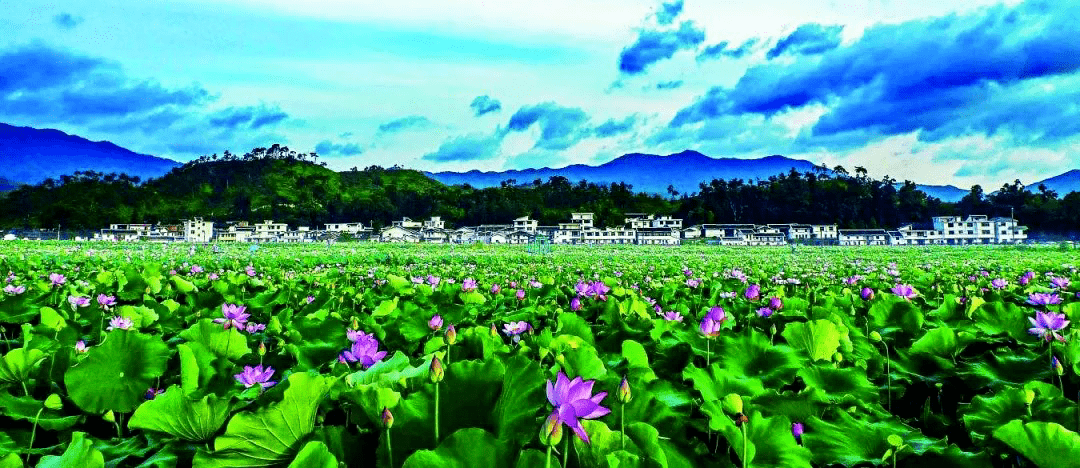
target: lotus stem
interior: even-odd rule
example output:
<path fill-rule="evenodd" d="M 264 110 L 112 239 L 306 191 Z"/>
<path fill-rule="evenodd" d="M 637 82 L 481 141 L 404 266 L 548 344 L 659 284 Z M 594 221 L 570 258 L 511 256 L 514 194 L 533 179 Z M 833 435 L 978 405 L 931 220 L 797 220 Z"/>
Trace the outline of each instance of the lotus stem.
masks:
<path fill-rule="evenodd" d="M 625 431 L 625 426 L 624 422 L 625 418 L 625 403 L 621 403 L 620 416 L 620 436 L 621 449 L 625 449 L 625 440 L 626 436 Z"/>
<path fill-rule="evenodd" d="M 742 452 L 742 468 L 748 468 L 749 462 L 747 458 L 748 450 L 747 430 L 746 428 L 748 424 L 747 422 L 743 422 L 741 426 L 742 432 L 742 443 L 743 447 Z"/>
<path fill-rule="evenodd" d="M 439 444 L 439 409 L 440 389 L 440 385 L 437 381 L 435 384 L 435 394 L 434 405 L 435 409 L 434 416 L 434 441 L 436 448 Z"/>
<path fill-rule="evenodd" d="M 882 343 L 885 349 L 886 359 L 886 363 L 887 385 L 888 393 L 887 408 L 890 413 L 891 411 L 891 367 L 889 353 L 887 344 L 883 340 Z"/>
<path fill-rule="evenodd" d="M 711 367 L 711 342 L 708 337 L 707 339 L 706 337 L 707 350 L 706 357 L 707 364 L 707 368 Z"/>
<path fill-rule="evenodd" d="M 552 448 L 551 444 L 547 444 L 546 456 L 545 461 L 545 468 L 550 468 L 550 465 Z"/>
<path fill-rule="evenodd" d="M 568 464 L 569 447 L 570 435 L 566 434 L 564 437 L 565 441 L 564 442 L 564 446 L 562 464 L 562 468 L 567 468 Z"/>
<path fill-rule="evenodd" d="M 25 460 L 25 464 L 29 465 L 29 458 L 31 454 L 30 452 L 32 451 L 36 435 L 36 431 L 41 413 L 42 413 L 45 408 L 41 407 L 37 413 L 34 419 L 33 427 Z"/>
<path fill-rule="evenodd" d="M 25 381 L 20 381 L 20 383 L 24 392 L 24 395 L 29 397 L 30 395 L 28 388 Z"/>
<path fill-rule="evenodd" d="M 385 431 L 387 450 L 389 465 L 392 468 L 394 467 L 392 449 L 390 433 L 390 429 L 386 427 Z"/>

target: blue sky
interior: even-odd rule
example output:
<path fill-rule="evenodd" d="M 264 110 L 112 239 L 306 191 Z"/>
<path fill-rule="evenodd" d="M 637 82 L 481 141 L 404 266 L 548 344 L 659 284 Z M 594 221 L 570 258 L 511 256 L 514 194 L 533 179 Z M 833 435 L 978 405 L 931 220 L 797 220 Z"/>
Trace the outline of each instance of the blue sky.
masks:
<path fill-rule="evenodd" d="M 758 157 L 776 154 L 849 167 L 864 166 L 874 176 L 966 187 L 976 183 L 993 188 L 1017 178 L 1027 183 L 1080 167 L 1080 37 L 1080 1 L 903 0 L 818 1 L 758 0 L 553 0 L 522 2 L 400 0 L 393 2 L 263 0 L 142 2 L 109 0 L 29 2 L 8 3 L 0 21 L 0 122 L 57 129 L 180 161 L 224 150 L 239 152 L 279 142 L 299 151 L 317 150 L 333 169 L 397 164 L 423 170 L 486 170 L 602 163 L 627 152 L 670 153 L 692 148 L 714 157 Z"/>

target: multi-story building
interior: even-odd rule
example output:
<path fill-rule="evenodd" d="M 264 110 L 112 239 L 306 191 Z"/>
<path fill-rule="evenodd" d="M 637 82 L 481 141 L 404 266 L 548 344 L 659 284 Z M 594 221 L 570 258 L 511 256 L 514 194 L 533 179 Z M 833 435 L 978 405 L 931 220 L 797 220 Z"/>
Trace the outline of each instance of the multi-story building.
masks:
<path fill-rule="evenodd" d="M 214 237 L 214 223 L 211 221 L 205 221 L 201 218 L 197 217 L 191 220 L 186 220 L 182 222 L 182 234 L 186 242 L 208 242 Z"/>
<path fill-rule="evenodd" d="M 515 219 L 513 226 L 514 230 L 527 232 L 535 234 L 538 228 L 538 221 L 530 219 L 528 216 L 523 216 Z"/>

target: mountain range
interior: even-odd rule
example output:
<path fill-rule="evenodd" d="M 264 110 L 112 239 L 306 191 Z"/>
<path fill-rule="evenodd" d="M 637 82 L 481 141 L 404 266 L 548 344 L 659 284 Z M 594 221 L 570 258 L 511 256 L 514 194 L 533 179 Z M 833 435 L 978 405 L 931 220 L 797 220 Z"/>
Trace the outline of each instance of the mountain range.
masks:
<path fill-rule="evenodd" d="M 107 141 L 96 142 L 57 130 L 21 127 L 0 123 L 0 171 L 0 179 L 4 179 L 9 183 L 37 184 L 47 179 L 89 170 L 105 173 L 118 172 L 147 179 L 159 177 L 180 164 L 172 160 L 133 152 Z M 0 186 L 5 184 L 0 180 Z"/>
<path fill-rule="evenodd" d="M 519 184 L 560 175 L 575 183 L 582 180 L 606 184 L 622 182 L 633 186 L 635 191 L 667 195 L 669 185 L 680 193 L 692 193 L 699 190 L 699 183 L 716 179 L 752 181 L 791 171 L 808 172 L 822 169 L 809 161 L 774 155 L 756 159 L 714 158 L 691 150 L 664 156 L 639 153 L 626 154 L 606 163 L 595 166 L 577 164 L 564 167 L 483 172 L 475 170 L 466 172 L 424 172 L 427 177 L 448 185 L 468 184 L 477 188 L 494 187 L 512 178 Z M 36 184 L 50 177 L 55 178 L 81 170 L 124 173 L 146 179 L 159 177 L 181 164 L 169 159 L 136 153 L 107 141 L 96 142 L 57 130 L 21 127 L 0 123 L 0 192 L 10 190 L 19 184 Z M 1061 195 L 1080 190 L 1080 168 L 1027 185 L 1033 192 L 1041 183 Z M 917 187 L 932 197 L 949 202 L 959 201 L 969 190 L 949 185 L 921 185 Z"/>

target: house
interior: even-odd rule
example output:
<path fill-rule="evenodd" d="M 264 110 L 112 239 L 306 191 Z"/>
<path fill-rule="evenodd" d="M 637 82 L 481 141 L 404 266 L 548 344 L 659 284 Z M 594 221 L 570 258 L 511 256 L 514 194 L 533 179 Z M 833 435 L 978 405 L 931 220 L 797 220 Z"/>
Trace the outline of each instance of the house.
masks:
<path fill-rule="evenodd" d="M 183 237 L 186 242 L 208 242 L 213 238 L 214 232 L 214 223 L 211 221 L 205 221 L 201 218 L 197 218 L 182 221 L 182 233 Z"/>
<path fill-rule="evenodd" d="M 811 237 L 813 240 L 826 241 L 838 241 L 838 227 L 834 224 L 823 224 L 821 225 L 811 225 Z"/>
<path fill-rule="evenodd" d="M 249 237 L 253 236 L 255 232 L 255 227 L 250 225 L 245 221 L 232 221 L 226 223 L 228 228 L 216 230 L 215 237 L 215 241 L 220 242 L 247 242 Z"/>
<path fill-rule="evenodd" d="M 922 245 L 943 244 L 944 240 L 939 231 L 935 230 L 932 224 L 928 223 L 909 223 L 900 226 L 897 230 L 906 240 L 906 245 Z"/>
<path fill-rule="evenodd" d="M 506 243 L 511 244 L 527 244 L 533 241 L 536 236 L 535 233 L 524 230 L 516 230 L 505 234 Z"/>
<path fill-rule="evenodd" d="M 428 221 L 424 221 L 422 227 L 424 229 L 445 229 L 445 221 L 441 220 L 441 216 L 432 216 Z"/>
<path fill-rule="evenodd" d="M 688 239 L 701 237 L 701 225 L 695 225 L 693 226 L 687 227 L 680 230 L 683 238 Z"/>
<path fill-rule="evenodd" d="M 420 240 L 424 242 L 437 243 L 449 243 L 451 238 L 451 231 L 442 228 L 430 227 L 423 227 L 420 232 Z"/>
<path fill-rule="evenodd" d="M 615 228 L 598 228 L 592 227 L 590 228 L 582 229 L 580 239 L 582 243 L 589 244 L 631 244 L 635 243 L 637 229 Z"/>
<path fill-rule="evenodd" d="M 780 233 L 784 234 L 787 240 L 794 242 L 811 240 L 813 233 L 811 225 L 805 224 L 768 224 L 769 227 L 777 229 Z"/>
<path fill-rule="evenodd" d="M 319 232 L 310 230 L 309 226 L 298 226 L 296 230 L 289 230 L 283 233 L 280 241 L 294 243 L 309 243 L 313 242 L 317 239 Z"/>
<path fill-rule="evenodd" d="M 247 238 L 248 242 L 276 242 L 280 241 L 287 230 L 287 224 L 283 223 L 275 223 L 271 220 L 265 220 L 261 223 L 256 223 L 254 233 Z"/>
<path fill-rule="evenodd" d="M 583 228 L 594 227 L 594 218 L 593 213 L 571 213 L 571 223 L 579 224 Z"/>
<path fill-rule="evenodd" d="M 403 217 L 402 221 L 393 221 L 392 226 L 396 227 L 400 227 L 406 229 L 412 229 L 417 230 L 423 228 L 423 223 L 418 221 L 414 221 L 407 217 Z"/>
<path fill-rule="evenodd" d="M 673 227 L 647 227 L 634 230 L 635 238 L 634 243 L 642 245 L 677 245 L 681 244 L 680 229 Z"/>
<path fill-rule="evenodd" d="M 536 233 L 538 226 L 538 220 L 531 220 L 528 216 L 524 216 L 515 219 L 514 222 L 513 227 L 515 231 L 522 231 L 530 233 Z"/>
<path fill-rule="evenodd" d="M 996 217 L 990 220 L 993 224 L 996 243 L 1003 243 L 1010 244 L 1021 243 L 1028 238 L 1026 232 L 1028 228 L 1025 226 L 1019 226 L 1014 218 Z"/>
<path fill-rule="evenodd" d="M 325 231 L 332 233 L 348 233 L 356 237 L 363 237 L 368 234 L 370 234 L 372 230 L 369 228 L 365 228 L 361 222 L 345 222 L 341 223 L 329 223 L 325 224 Z"/>
<path fill-rule="evenodd" d="M 154 227 L 150 224 L 110 224 L 109 228 L 100 230 L 99 232 L 94 234 L 94 240 L 117 241 L 135 241 L 139 240 L 140 236 L 149 232 Z"/>
<path fill-rule="evenodd" d="M 888 233 L 883 229 L 840 229 L 838 232 L 838 239 L 839 245 L 853 246 L 858 245 L 888 245 Z"/>
<path fill-rule="evenodd" d="M 411 243 L 420 242 L 421 238 L 420 232 L 414 229 L 406 228 L 399 225 L 395 224 L 380 231 L 379 240 L 383 242 L 407 242 Z"/>

